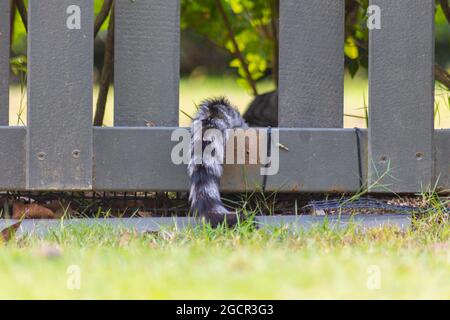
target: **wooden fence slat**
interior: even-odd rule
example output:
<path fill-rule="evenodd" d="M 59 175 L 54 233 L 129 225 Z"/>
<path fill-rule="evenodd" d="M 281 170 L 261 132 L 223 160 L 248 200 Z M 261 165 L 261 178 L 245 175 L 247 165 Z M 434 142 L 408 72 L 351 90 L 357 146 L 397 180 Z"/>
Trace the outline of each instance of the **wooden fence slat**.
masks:
<path fill-rule="evenodd" d="M 4 126 L 0 128 L 0 151 L 1 149 L 0 158 L 0 167 L 2 168 L 2 172 L 0 175 L 0 190 L 10 190 L 14 191 L 23 190 L 26 188 L 25 166 L 26 152 L 26 137 L 27 131 L 25 127 L 14 127 L 12 126 L 8 127 Z"/>
<path fill-rule="evenodd" d="M 361 189 L 361 181 L 365 182 L 367 174 L 366 162 L 367 146 L 367 133 L 364 129 L 359 132 L 359 149 L 356 133 L 351 129 L 279 129 L 279 142 L 288 149 L 279 148 L 279 170 L 277 174 L 267 177 L 267 184 L 266 191 L 281 192 L 353 192 Z M 358 171 L 361 163 L 361 173 Z M 271 145 L 276 145 L 274 140 Z"/>
<path fill-rule="evenodd" d="M 9 68 L 10 46 L 10 0 L 2 0 L 0 3 L 0 125 L 9 125 Z"/>
<path fill-rule="evenodd" d="M 114 117 L 116 126 L 144 126 L 148 123 L 158 126 L 178 126 L 179 84 L 179 54 L 180 42 L 179 17 L 180 13 L 179 0 L 116 0 L 115 75 L 115 100 Z"/>
<path fill-rule="evenodd" d="M 318 1 L 304 0 L 280 0 L 280 30 L 279 69 L 279 127 L 330 128 L 341 128 L 343 124 L 343 96 L 344 62 L 343 46 L 344 42 L 345 0 L 322 0 Z"/>
<path fill-rule="evenodd" d="M 370 105 L 369 124 L 369 182 L 372 191 L 414 192 L 429 187 L 432 182 L 434 158 L 433 136 L 434 78 L 433 70 L 434 64 L 434 20 L 435 0 L 372 0 L 370 4 L 379 6 L 381 14 L 381 29 L 370 30 L 369 92 Z"/>
<path fill-rule="evenodd" d="M 165 127 L 156 128 L 95 128 L 94 133 L 95 158 L 94 162 L 95 180 L 94 188 L 98 190 L 143 191 L 153 190 L 158 191 L 186 191 L 188 188 L 187 165 L 176 165 L 172 163 L 171 154 L 173 148 L 179 142 L 171 142 L 171 135 L 175 128 Z M 260 187 L 261 178 L 259 166 L 255 165 L 239 166 L 232 166 L 224 165 L 224 176 L 221 182 L 221 190 L 232 191 L 240 191 Z"/>
<path fill-rule="evenodd" d="M 92 113 L 93 42 L 93 0 L 29 0 L 28 67 L 28 127 L 27 150 L 27 188 L 34 190 L 79 190 L 90 189 L 92 185 L 92 150 L 93 146 Z"/>

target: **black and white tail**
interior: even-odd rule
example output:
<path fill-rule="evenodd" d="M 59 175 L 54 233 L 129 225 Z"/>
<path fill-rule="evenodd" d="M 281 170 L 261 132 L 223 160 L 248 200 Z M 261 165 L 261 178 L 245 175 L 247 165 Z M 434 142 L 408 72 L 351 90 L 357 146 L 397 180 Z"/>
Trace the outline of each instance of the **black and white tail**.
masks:
<path fill-rule="evenodd" d="M 227 130 L 235 128 L 246 128 L 247 126 L 245 122 L 239 113 L 230 103 L 226 98 L 218 98 L 203 101 L 200 106 L 198 112 L 193 120 L 191 128 L 190 160 L 188 167 L 188 173 L 190 180 L 190 192 L 189 199 L 191 206 L 191 213 L 205 218 L 215 225 L 225 220 L 229 223 L 237 217 L 234 215 L 228 215 L 230 212 L 224 206 L 222 202 L 219 189 L 220 181 L 223 171 L 223 160 L 225 145 L 228 137 Z M 206 147 L 213 150 L 214 157 L 207 157 L 202 155 Z M 208 134 L 208 129 L 214 129 L 222 134 L 219 136 L 212 134 Z M 214 130 L 210 130 L 209 133 L 214 132 Z"/>

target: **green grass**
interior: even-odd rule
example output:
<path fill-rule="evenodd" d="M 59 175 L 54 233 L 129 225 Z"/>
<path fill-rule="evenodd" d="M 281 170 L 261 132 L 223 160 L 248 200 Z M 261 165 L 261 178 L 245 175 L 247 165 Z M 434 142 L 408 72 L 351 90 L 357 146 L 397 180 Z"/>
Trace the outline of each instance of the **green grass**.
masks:
<path fill-rule="evenodd" d="M 213 230 L 207 227 L 184 230 L 165 230 L 159 233 L 141 234 L 104 227 L 89 228 L 81 226 L 58 230 L 43 238 L 22 237 L 0 249 L 0 298 L 49 298 L 68 299 L 91 298 L 184 299 L 241 298 L 265 299 L 332 298 L 450 298 L 450 228 L 448 224 L 437 224 L 435 217 L 416 221 L 414 231 L 405 232 L 387 228 L 370 230 L 364 233 L 355 231 L 353 227 L 341 231 L 331 230 L 325 224 L 307 232 L 293 232 L 284 227 L 270 230 L 255 230 L 246 223 L 233 230 Z M 67 269 L 73 265 L 80 269 L 80 290 L 70 290 L 66 283 L 72 279 Z"/>
<path fill-rule="evenodd" d="M 231 231 L 200 228 L 181 231 L 168 230 L 155 234 L 138 235 L 126 230 L 115 230 L 104 227 L 73 227 L 57 230 L 44 238 L 32 237 L 20 238 L 11 243 L 0 245 L 0 298 L 65 298 L 128 298 L 151 299 L 177 298 L 196 299 L 227 298 L 279 299 L 318 298 L 450 298 L 450 228 L 447 218 L 439 214 L 417 222 L 413 230 L 406 232 L 384 228 L 361 233 L 351 228 L 342 231 L 330 230 L 325 224 L 307 232 L 290 232 L 285 228 L 268 231 L 254 230 L 245 224 Z M 252 97 L 236 86 L 232 79 L 219 80 L 206 78 L 181 81 L 180 105 L 183 111 L 191 115 L 195 104 L 205 97 L 225 94 L 243 110 Z M 367 82 L 356 79 L 346 81 L 345 109 L 347 114 L 364 115 L 364 99 Z M 16 124 L 21 97 L 19 88 L 12 88 L 10 124 Z M 67 285 L 71 265 L 79 267 L 81 277 L 80 290 L 70 290 Z M 450 127 L 450 109 L 442 96 L 440 127 Z M 365 119 L 346 117 L 345 127 L 365 126 Z M 112 92 L 105 123 L 112 125 Z M 185 126 L 189 120 L 180 114 L 180 123 Z M 263 91 L 270 90 L 270 84 L 263 84 Z M 448 224 L 439 224 L 445 219 Z M 27 121 L 24 113 L 22 119 Z"/>

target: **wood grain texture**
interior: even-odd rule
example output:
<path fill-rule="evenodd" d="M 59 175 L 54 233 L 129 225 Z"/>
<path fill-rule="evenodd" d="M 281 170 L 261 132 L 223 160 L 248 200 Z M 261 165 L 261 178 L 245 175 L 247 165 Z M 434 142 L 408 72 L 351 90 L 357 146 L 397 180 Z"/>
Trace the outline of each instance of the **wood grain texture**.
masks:
<path fill-rule="evenodd" d="M 415 192 L 430 187 L 433 175 L 434 153 L 433 140 L 434 76 L 433 72 L 434 60 L 434 0 L 374 0 L 370 3 L 381 7 L 381 29 L 370 31 L 369 88 L 370 111 L 369 120 L 369 184 L 378 184 L 370 190 L 375 191 Z M 383 179 L 378 179 L 386 173 Z"/>
<path fill-rule="evenodd" d="M 178 126 L 179 84 L 180 29 L 179 24 L 180 15 L 179 0 L 116 0 L 115 92 L 115 108 L 114 117 L 116 126 L 144 126 L 148 123 L 157 126 Z"/>
<path fill-rule="evenodd" d="M 94 151 L 95 155 L 94 176 L 94 189 L 118 191 L 139 190 L 187 191 L 186 167 L 172 165 L 168 159 L 174 142 L 170 142 L 171 128 L 94 128 Z M 285 192 L 319 192 L 346 191 L 357 192 L 359 188 L 355 133 L 348 129 L 339 130 L 319 129 L 281 129 L 280 140 L 290 151 L 280 150 L 280 171 L 278 176 L 269 177 L 267 181 L 267 190 Z M 0 166 L 3 172 L 0 176 L 0 190 L 26 190 L 25 175 L 26 127 L 0 127 L 0 147 L 3 151 L 0 155 Z M 440 190 L 450 190 L 450 130 L 435 130 L 436 175 L 439 179 L 438 184 Z M 244 170 L 245 166 L 233 166 L 230 171 L 225 172 L 222 187 L 226 191 L 241 191 L 252 190 L 261 185 L 262 179 L 258 171 Z M 362 161 L 367 163 L 367 131 L 361 130 Z M 367 168 L 363 167 L 363 176 L 367 176 Z M 261 182 L 255 186 L 251 181 Z M 148 163 L 155 164 L 150 167 Z"/>
<path fill-rule="evenodd" d="M 27 150 L 27 187 L 31 190 L 79 190 L 90 189 L 92 185 L 92 98 L 93 56 L 93 0 L 29 0 L 28 66 L 28 127 Z M 68 17 L 67 8 L 72 5 L 81 7 L 81 29 L 68 29 L 66 22 Z"/>
<path fill-rule="evenodd" d="M 344 0 L 322 0 L 318 1 L 304 0 L 280 0 L 280 37 L 279 60 L 279 127 L 322 128 L 341 128 L 343 124 L 343 96 L 344 62 L 343 46 L 344 42 Z"/>
<path fill-rule="evenodd" d="M 26 139 L 27 131 L 25 127 L 14 127 L 0 127 L 0 166 L 1 170 L 0 179 L 0 190 L 9 190 L 13 191 L 18 190 L 26 190 L 26 167 L 25 163 L 26 155 Z"/>
<path fill-rule="evenodd" d="M 10 1 L 2 0 L 0 3 L 0 125 L 9 125 L 9 78 L 10 70 L 9 66 L 10 50 Z"/>
<path fill-rule="evenodd" d="M 356 191 L 361 189 L 358 164 L 359 158 L 355 131 L 351 129 L 279 129 L 279 142 L 289 150 L 279 149 L 279 173 L 268 177 L 267 182 L 267 191 L 288 192 L 345 192 Z M 362 180 L 366 182 L 367 170 L 366 166 L 367 160 L 367 132 L 362 130 L 360 134 L 360 141 L 361 151 L 360 158 L 362 165 Z"/>
<path fill-rule="evenodd" d="M 171 142 L 171 136 L 174 128 L 94 128 L 94 135 L 95 157 L 94 189 L 100 190 L 141 191 L 184 191 L 188 190 L 187 166 L 183 164 L 179 165 L 172 164 L 171 156 L 172 148 L 179 142 Z M 243 166 L 232 166 L 226 165 L 224 169 L 224 176 L 221 182 L 222 190 L 233 191 L 251 190 L 260 186 L 262 181 L 260 174 L 259 166 L 253 165 Z"/>
<path fill-rule="evenodd" d="M 171 151 L 176 143 L 169 139 L 174 128 L 94 128 L 95 159 L 94 170 L 94 188 L 99 190 L 124 191 L 166 190 L 175 191 L 187 191 L 188 182 L 185 165 L 173 165 L 170 157 Z M 267 177 L 267 191 L 304 192 L 354 191 L 360 190 L 358 171 L 358 159 L 355 135 L 354 130 L 344 129 L 280 129 L 280 142 L 289 148 L 289 151 L 280 150 L 280 170 L 278 175 Z M 261 189 L 264 179 L 258 166 L 235 166 L 225 168 L 221 186 L 222 191 L 244 191 Z M 366 164 L 367 134 L 363 131 L 361 136 L 362 162 Z M 363 176 L 367 171 L 363 166 Z"/>

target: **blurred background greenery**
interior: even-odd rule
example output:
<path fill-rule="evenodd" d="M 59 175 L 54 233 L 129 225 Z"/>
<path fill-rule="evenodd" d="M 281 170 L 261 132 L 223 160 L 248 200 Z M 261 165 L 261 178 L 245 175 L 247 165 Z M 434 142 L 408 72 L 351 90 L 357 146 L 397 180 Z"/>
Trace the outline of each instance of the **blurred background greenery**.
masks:
<path fill-rule="evenodd" d="M 189 116 L 195 112 L 195 105 L 207 97 L 225 95 L 243 112 L 256 95 L 276 89 L 278 70 L 278 12 L 279 0 L 181 0 L 181 42 L 180 125 L 185 126 L 190 122 Z M 346 69 L 344 106 L 345 110 L 344 127 L 366 127 L 368 87 L 367 75 L 368 55 L 367 49 L 368 33 L 366 26 L 366 10 L 369 0 L 346 0 L 345 65 Z M 13 75 L 13 83 L 11 87 L 10 116 L 10 123 L 21 125 L 26 123 L 26 54 L 27 50 L 26 31 L 20 13 L 20 5 L 27 6 L 27 0 L 10 0 L 13 6 L 11 63 Z M 436 0 L 436 62 L 444 71 L 450 67 L 450 36 L 448 0 Z M 110 21 L 106 18 L 95 40 L 95 87 L 93 100 L 94 110 L 96 105 L 103 66 L 108 28 Z M 450 111 L 449 80 L 448 84 L 436 83 L 436 128 L 450 128 Z M 103 125 L 113 125 L 113 88 L 106 93 L 106 111 L 104 115 Z M 99 15 L 106 3 L 113 0 L 95 0 L 95 16 Z"/>

